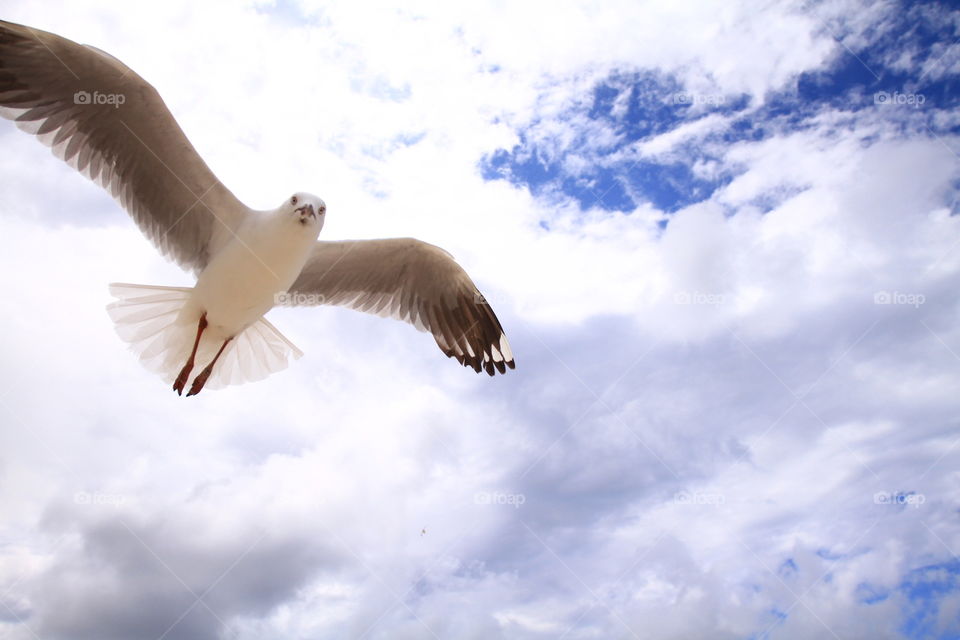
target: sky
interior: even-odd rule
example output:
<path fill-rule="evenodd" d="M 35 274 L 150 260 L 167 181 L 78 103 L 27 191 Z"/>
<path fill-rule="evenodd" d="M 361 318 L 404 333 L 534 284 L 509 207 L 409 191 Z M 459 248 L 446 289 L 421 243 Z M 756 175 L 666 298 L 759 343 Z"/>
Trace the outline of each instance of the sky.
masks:
<path fill-rule="evenodd" d="M 0 2 L 0 16 L 108 50 L 153 84 L 213 172 L 252 208 L 271 209 L 297 190 L 317 193 L 329 206 L 322 239 L 415 236 L 452 252 L 494 306 L 516 353 L 517 370 L 491 379 L 460 367 L 413 327 L 336 308 L 274 309 L 267 317 L 307 355 L 263 382 L 181 398 L 141 366 L 114 333 L 105 309 L 110 281 L 190 287 L 193 277 L 159 255 L 112 199 L 7 121 L 0 122 L 0 633 L 3 640 L 563 638 L 671 639 L 960 638 L 960 110 L 960 9 L 931 2 L 313 2 Z"/>

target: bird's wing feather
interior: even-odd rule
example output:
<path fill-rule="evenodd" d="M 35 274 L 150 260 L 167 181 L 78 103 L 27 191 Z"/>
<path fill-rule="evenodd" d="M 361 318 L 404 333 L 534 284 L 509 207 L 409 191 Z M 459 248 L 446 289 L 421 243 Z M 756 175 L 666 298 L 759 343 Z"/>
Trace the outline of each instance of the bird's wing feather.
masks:
<path fill-rule="evenodd" d="M 80 45 L 57 35 L 0 20 L 0 115 L 15 121 L 18 127 L 37 136 L 59 157 L 106 189 L 129 213 L 144 233 L 162 252 L 186 268 L 200 271 L 215 252 L 231 239 L 250 211 L 219 181 L 196 152 L 154 88 L 117 59 L 93 47 Z"/>
<path fill-rule="evenodd" d="M 464 270 L 442 249 L 411 238 L 331 242 L 318 242 L 300 275 L 291 287 L 287 300 L 292 305 L 329 304 L 394 318 L 410 323 L 422 331 L 431 332 L 442 352 L 478 372 L 484 369 L 489 375 L 515 368 L 514 357 L 501 325 L 493 311 Z"/>

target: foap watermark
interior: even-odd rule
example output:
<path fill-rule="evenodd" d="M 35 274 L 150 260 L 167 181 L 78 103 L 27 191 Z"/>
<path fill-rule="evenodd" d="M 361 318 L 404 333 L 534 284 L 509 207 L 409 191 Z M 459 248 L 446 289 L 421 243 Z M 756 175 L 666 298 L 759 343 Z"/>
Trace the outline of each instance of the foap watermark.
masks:
<path fill-rule="evenodd" d="M 81 90 L 74 93 L 74 103 L 78 105 L 111 105 L 118 109 L 125 102 L 127 97 L 123 94 L 102 93 L 98 91 L 89 92 Z"/>
<path fill-rule="evenodd" d="M 674 495 L 674 503 L 682 505 L 717 506 L 725 504 L 726 500 L 723 494 L 716 493 L 696 492 L 680 491 Z"/>
<path fill-rule="evenodd" d="M 74 494 L 74 502 L 79 505 L 105 505 L 119 507 L 125 501 L 125 497 L 121 494 L 115 494 L 100 492 L 91 492 L 81 491 Z"/>
<path fill-rule="evenodd" d="M 704 94 L 680 92 L 672 95 L 672 103 L 675 105 L 685 105 L 698 106 L 702 105 L 711 106 L 719 106 L 724 104 L 726 99 L 724 95 L 720 94 Z"/>
<path fill-rule="evenodd" d="M 915 508 L 918 508 L 927 501 L 924 494 L 912 492 L 904 492 L 900 491 L 891 493 L 887 492 L 879 492 L 875 493 L 873 499 L 875 504 L 884 505 L 893 505 L 904 506 L 911 505 Z"/>
<path fill-rule="evenodd" d="M 487 291 L 486 294 L 478 292 L 474 294 L 474 302 L 478 304 L 495 305 L 493 304 L 503 305 L 507 304 L 511 301 L 509 297 L 505 292 L 498 290 Z"/>
<path fill-rule="evenodd" d="M 874 293 L 874 304 L 883 305 L 907 305 L 916 308 L 925 303 L 925 295 L 918 293 L 907 293 L 895 291 L 878 291 Z"/>
<path fill-rule="evenodd" d="M 326 297 L 321 294 L 315 294 L 286 291 L 274 293 L 274 304 L 280 306 L 311 306 L 326 304 Z"/>
<path fill-rule="evenodd" d="M 525 494 L 495 491 L 493 492 L 478 492 L 474 494 L 474 501 L 476 504 L 489 505 L 510 505 L 517 509 L 526 502 Z"/>
<path fill-rule="evenodd" d="M 903 105 L 912 106 L 918 108 L 925 103 L 926 99 L 925 94 L 905 93 L 894 91 L 892 94 L 885 91 L 881 91 L 874 94 L 874 105 Z"/>
<path fill-rule="evenodd" d="M 680 291 L 675 293 L 673 299 L 675 304 L 682 305 L 703 305 L 718 306 L 724 303 L 724 295 L 716 293 L 708 293 L 696 291 Z"/>

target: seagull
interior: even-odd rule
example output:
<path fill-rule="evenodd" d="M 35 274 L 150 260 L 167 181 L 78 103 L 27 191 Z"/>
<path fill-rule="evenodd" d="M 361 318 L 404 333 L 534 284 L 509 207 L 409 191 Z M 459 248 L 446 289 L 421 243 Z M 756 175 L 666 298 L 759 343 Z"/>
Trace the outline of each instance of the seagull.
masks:
<path fill-rule="evenodd" d="M 191 144 L 155 89 L 136 73 L 108 53 L 41 30 L 0 20 L 0 114 L 50 147 L 55 155 L 111 193 L 160 252 L 198 277 L 193 288 L 111 283 L 114 300 L 107 308 L 119 336 L 138 354 L 142 363 L 165 378 L 178 394 L 197 395 L 201 390 L 259 380 L 286 367 L 303 353 L 263 316 L 275 306 L 336 305 L 403 321 L 432 334 L 441 351 L 462 365 L 492 376 L 515 368 L 514 356 L 498 318 L 470 278 L 446 250 L 412 238 L 318 241 L 328 211 L 324 200 L 307 192 L 292 193 L 274 210 L 254 210 L 242 203 L 219 181 Z"/>

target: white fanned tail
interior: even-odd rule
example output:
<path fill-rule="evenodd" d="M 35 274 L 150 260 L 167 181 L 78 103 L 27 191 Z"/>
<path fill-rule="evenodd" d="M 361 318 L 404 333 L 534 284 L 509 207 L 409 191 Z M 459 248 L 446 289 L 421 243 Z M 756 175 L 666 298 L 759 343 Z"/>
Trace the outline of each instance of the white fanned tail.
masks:
<path fill-rule="evenodd" d="M 115 325 L 116 332 L 139 357 L 144 366 L 172 384 L 189 356 L 196 336 L 198 317 L 184 311 L 193 289 L 185 288 L 113 283 L 109 288 L 116 301 L 108 305 L 107 310 Z M 260 380 L 286 367 L 304 354 L 262 316 L 230 342 L 217 362 L 205 387 L 218 388 Z M 208 331 L 203 335 L 198 348 L 191 380 L 213 359 L 222 342 L 222 338 Z"/>

